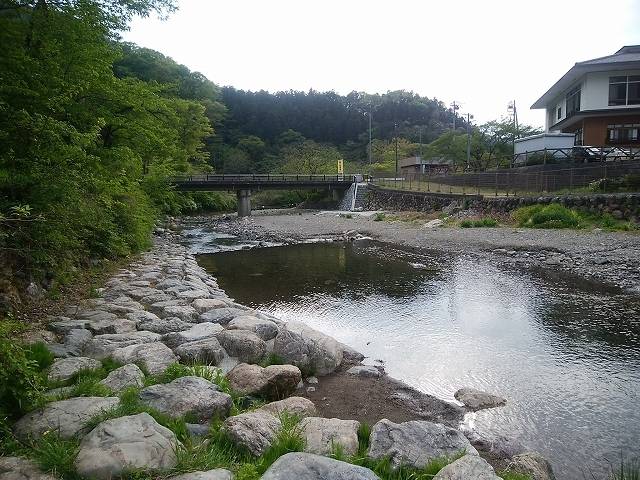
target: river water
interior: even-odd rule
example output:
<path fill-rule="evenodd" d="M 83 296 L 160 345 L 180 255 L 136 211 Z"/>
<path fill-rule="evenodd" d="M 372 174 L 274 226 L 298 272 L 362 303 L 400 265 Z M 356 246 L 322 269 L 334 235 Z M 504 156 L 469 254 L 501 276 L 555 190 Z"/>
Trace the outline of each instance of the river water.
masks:
<path fill-rule="evenodd" d="M 610 463 L 617 464 L 621 458 L 640 455 L 640 302 L 593 285 L 582 285 L 574 279 L 555 278 L 545 274 L 500 269 L 487 262 L 435 253 L 417 253 L 370 241 L 348 243 L 321 243 L 234 250 L 234 238 L 209 233 L 204 242 L 200 231 L 192 235 L 201 239 L 195 250 L 215 252 L 198 256 L 200 264 L 218 278 L 219 284 L 235 300 L 287 320 L 300 320 L 365 353 L 370 363 L 383 362 L 387 373 L 423 391 L 455 403 L 453 392 L 465 385 L 500 394 L 508 399 L 507 406 L 467 415 L 466 423 L 484 434 L 511 436 L 550 459 L 559 479 L 606 478 Z"/>

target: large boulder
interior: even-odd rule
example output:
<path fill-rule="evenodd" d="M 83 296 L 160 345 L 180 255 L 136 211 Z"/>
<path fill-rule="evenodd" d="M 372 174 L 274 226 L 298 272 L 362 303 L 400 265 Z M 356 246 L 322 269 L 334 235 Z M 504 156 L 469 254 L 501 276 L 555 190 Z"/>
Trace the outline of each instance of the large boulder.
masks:
<path fill-rule="evenodd" d="M 455 392 L 454 397 L 466 406 L 469 410 L 474 411 L 506 405 L 506 400 L 502 397 L 489 393 L 472 388 L 466 387 L 460 389 Z"/>
<path fill-rule="evenodd" d="M 70 357 L 56 360 L 51 367 L 48 374 L 48 380 L 51 382 L 70 380 L 76 374 L 84 370 L 90 370 L 99 368 L 102 366 L 101 362 L 92 358 L 82 357 Z"/>
<path fill-rule="evenodd" d="M 265 411 L 279 417 L 283 413 L 287 413 L 302 418 L 310 416 L 317 416 L 317 409 L 311 400 L 303 397 L 292 396 L 285 399 L 269 403 L 260 408 L 260 410 Z"/>
<path fill-rule="evenodd" d="M 343 362 L 349 364 L 358 364 L 364 360 L 365 356 L 361 353 L 353 348 L 347 345 L 340 343 L 341 347 L 343 351 Z"/>
<path fill-rule="evenodd" d="M 144 382 L 145 376 L 141 369 L 136 364 L 127 364 L 110 372 L 105 379 L 101 380 L 100 383 L 108 388 L 114 393 L 118 393 L 129 387 L 134 387 L 139 388 L 144 386 Z"/>
<path fill-rule="evenodd" d="M 358 430 L 360 427 L 360 422 L 353 420 L 343 420 L 335 418 L 307 417 L 302 420 L 300 424 L 301 430 L 306 443 L 305 452 L 321 455 L 331 455 L 338 447 L 346 456 L 351 456 L 356 454 L 358 449 Z"/>
<path fill-rule="evenodd" d="M 218 340 L 225 350 L 230 356 L 237 357 L 239 361 L 249 363 L 258 363 L 264 356 L 267 350 L 267 345 L 262 339 L 252 332 L 241 330 L 224 330 L 217 335 Z"/>
<path fill-rule="evenodd" d="M 369 457 L 377 460 L 388 456 L 395 467 L 405 465 L 417 468 L 422 468 L 435 458 L 452 457 L 462 452 L 476 456 L 477 452 L 464 435 L 457 430 L 447 426 L 426 421 L 410 421 L 398 424 L 384 419 L 376 423 L 372 429 L 370 439 Z"/>
<path fill-rule="evenodd" d="M 167 305 L 160 311 L 159 316 L 163 318 L 170 317 L 177 317 L 186 322 L 197 322 L 199 319 L 199 315 L 197 311 L 192 307 L 187 305 Z"/>
<path fill-rule="evenodd" d="M 278 326 L 273 322 L 269 320 L 263 319 L 250 315 L 241 315 L 232 319 L 226 327 L 230 330 L 246 330 L 254 332 L 261 338 L 266 341 L 275 338 L 278 332 Z"/>
<path fill-rule="evenodd" d="M 225 418 L 229 413 L 232 403 L 232 399 L 230 395 L 219 391 L 218 386 L 203 378 L 194 376 L 188 376 L 179 378 L 167 384 L 158 384 L 142 389 L 139 396 L 141 402 L 161 412 L 174 417 L 180 417 L 188 414 L 197 418 L 199 422 L 204 422 L 214 418 Z"/>
<path fill-rule="evenodd" d="M 0 457 L 0 480 L 58 480 L 54 476 L 42 472 L 34 462 L 25 458 L 17 457 Z"/>
<path fill-rule="evenodd" d="M 147 321 L 143 321 L 138 324 L 138 329 L 154 332 L 160 334 L 167 334 L 173 332 L 178 332 L 190 329 L 194 325 L 184 321 L 177 317 L 167 317 L 169 318 Z"/>
<path fill-rule="evenodd" d="M 326 457 L 308 453 L 294 452 L 283 455 L 271 465 L 261 478 L 261 480 L 289 480 L 293 479 L 300 480 L 380 480 L 378 476 L 369 469 Z"/>
<path fill-rule="evenodd" d="M 257 410 L 252 412 L 241 414 L 227 418 L 224 423 L 224 430 L 235 444 L 244 447 L 252 454 L 256 456 L 262 455 L 271 445 L 276 438 L 282 427 L 280 420 L 266 411 Z"/>
<path fill-rule="evenodd" d="M 213 309 L 224 308 L 228 306 L 226 302 L 222 300 L 213 298 L 199 298 L 201 299 L 196 299 L 190 304 L 197 312 L 201 314 Z"/>
<path fill-rule="evenodd" d="M 114 360 L 124 364 L 133 363 L 141 363 L 151 375 L 159 374 L 164 372 L 168 366 L 177 362 L 177 358 L 169 348 L 164 344 L 159 342 L 128 346 L 115 350 L 111 355 Z"/>
<path fill-rule="evenodd" d="M 374 366 L 357 365 L 352 367 L 347 370 L 347 374 L 363 377 L 372 378 L 380 378 L 381 374 L 380 370 Z"/>
<path fill-rule="evenodd" d="M 258 395 L 270 399 L 280 399 L 285 398 L 295 391 L 298 384 L 302 377 L 299 368 L 292 365 L 272 365 L 265 368 L 260 366 L 241 363 L 231 370 L 227 375 L 231 388 L 238 393 L 246 395 Z"/>
<path fill-rule="evenodd" d="M 47 327 L 52 331 L 59 334 L 66 334 L 75 329 L 87 329 L 96 335 L 111 334 L 117 334 L 131 332 L 136 330 L 135 322 L 126 319 L 118 318 L 113 314 L 106 312 L 101 312 L 101 315 L 89 318 L 61 318 L 58 320 L 50 323 Z"/>
<path fill-rule="evenodd" d="M 319 375 L 325 375 L 331 373 L 341 364 L 343 356 L 343 348 L 336 340 L 300 322 L 290 321 L 280 327 L 279 332 L 275 339 L 273 352 L 289 363 L 296 365 L 303 370 L 312 372 Z"/>
<path fill-rule="evenodd" d="M 64 340 L 62 344 L 54 343 L 47 344 L 47 347 L 55 357 L 61 357 L 63 358 L 75 356 L 81 356 L 84 349 L 93 336 L 89 330 L 82 328 L 70 330 L 64 337 Z"/>
<path fill-rule="evenodd" d="M 134 322 L 139 326 L 140 323 L 147 322 L 151 322 L 161 320 L 158 316 L 151 312 L 144 310 L 136 310 L 136 311 L 125 314 L 126 318 Z M 145 329 L 139 328 L 143 330 Z"/>
<path fill-rule="evenodd" d="M 213 337 L 224 330 L 224 328 L 218 324 L 212 323 L 200 323 L 193 326 L 187 330 L 169 333 L 163 336 L 163 342 L 173 349 L 184 343 L 191 342 Z"/>
<path fill-rule="evenodd" d="M 17 436 L 24 440 L 31 438 L 38 439 L 47 431 L 56 431 L 61 438 L 68 439 L 85 432 L 87 422 L 96 415 L 109 410 L 119 405 L 119 397 L 77 397 L 50 403 L 41 408 L 27 414 L 16 423 L 14 429 Z"/>
<path fill-rule="evenodd" d="M 465 455 L 441 469 L 433 480 L 500 480 L 491 466 L 483 459 L 477 455 Z"/>
<path fill-rule="evenodd" d="M 508 466 L 507 470 L 527 476 L 532 480 L 555 480 L 555 476 L 549 462 L 539 454 L 535 452 L 527 452 L 525 453 L 514 456 Z"/>
<path fill-rule="evenodd" d="M 174 351 L 181 361 L 188 363 L 200 363 L 210 365 L 217 365 L 225 358 L 226 353 L 215 336 L 185 343 L 178 346 Z"/>
<path fill-rule="evenodd" d="M 96 336 L 87 343 L 84 353 L 87 356 L 101 360 L 110 356 L 116 350 L 128 346 L 148 343 L 157 342 L 161 339 L 161 335 L 150 332 L 141 331 L 122 334 L 108 334 Z"/>
<path fill-rule="evenodd" d="M 233 308 L 221 307 L 223 308 L 218 308 L 207 311 L 200 316 L 201 321 L 206 322 L 218 323 L 222 325 L 226 325 L 234 318 L 238 316 L 246 314 L 246 311 L 241 309 Z"/>
<path fill-rule="evenodd" d="M 232 472 L 228 470 L 220 468 L 207 471 L 200 471 L 192 472 L 180 475 L 169 477 L 169 480 L 233 480 L 234 476 Z"/>
<path fill-rule="evenodd" d="M 180 444 L 171 430 L 160 425 L 148 413 L 141 413 L 137 415 L 122 417 L 102 422 L 83 439 L 75 463 L 76 471 L 84 477 L 102 480 L 109 480 L 120 476 L 124 471 L 133 469 L 164 470 L 175 467 L 177 463 L 176 451 Z"/>
<path fill-rule="evenodd" d="M 162 291 L 149 287 L 138 287 L 134 289 L 127 291 L 127 295 L 135 299 L 139 300 L 144 297 L 156 294 L 162 293 Z"/>
<path fill-rule="evenodd" d="M 183 290 L 176 295 L 180 298 L 183 298 L 188 300 L 203 299 L 210 297 L 210 293 L 203 289 L 191 289 L 187 290 Z"/>

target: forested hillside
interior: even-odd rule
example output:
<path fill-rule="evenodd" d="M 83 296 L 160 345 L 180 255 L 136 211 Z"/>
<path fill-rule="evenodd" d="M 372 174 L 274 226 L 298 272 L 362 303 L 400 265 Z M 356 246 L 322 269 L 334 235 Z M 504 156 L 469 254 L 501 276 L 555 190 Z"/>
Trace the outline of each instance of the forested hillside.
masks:
<path fill-rule="evenodd" d="M 395 154 L 395 136 L 399 136 L 399 156 L 405 156 L 417 153 L 419 147 L 418 142 L 428 143 L 449 129 L 453 123 L 453 113 L 441 102 L 403 91 L 372 95 L 355 92 L 342 96 L 332 92 L 305 92 L 293 91 L 270 93 L 265 91 L 253 92 L 238 90 L 232 87 L 219 88 L 211 81 L 179 64 L 158 52 L 125 43 L 122 47 L 124 55 L 115 63 L 114 72 L 120 78 L 133 77 L 147 82 L 151 81 L 167 85 L 180 98 L 199 101 L 206 107 L 206 114 L 216 134 L 206 138 L 206 148 L 210 155 L 210 163 L 218 172 L 233 173 L 261 173 L 288 171 L 295 167 L 300 168 L 299 159 L 311 155 L 314 159 L 305 171 L 319 173 L 332 173 L 335 168 L 335 157 L 349 161 L 353 170 L 368 170 L 369 114 L 372 114 L 372 135 L 375 140 L 372 150 L 372 160 L 379 169 L 389 169 Z M 459 117 L 457 123 L 463 130 L 466 124 Z"/>
<path fill-rule="evenodd" d="M 196 206 L 192 198 L 178 195 L 167 187 L 167 176 L 208 167 L 209 155 L 204 142 L 213 135 L 212 118 L 221 107 L 201 101 L 204 80 L 196 75 L 189 76 L 180 89 L 155 82 L 114 75 L 114 63 L 123 56 L 123 49 L 117 41 L 117 32 L 122 30 L 133 15 L 166 14 L 174 9 L 172 0 L 120 0 L 106 1 L 10 0 L 2 3 L 0 11 L 0 198 L 0 261 L 4 305 L 14 300 L 8 284 L 37 282 L 54 291 L 57 284 L 94 259 L 115 258 L 140 250 L 149 244 L 151 230 L 158 212 L 179 210 Z"/>

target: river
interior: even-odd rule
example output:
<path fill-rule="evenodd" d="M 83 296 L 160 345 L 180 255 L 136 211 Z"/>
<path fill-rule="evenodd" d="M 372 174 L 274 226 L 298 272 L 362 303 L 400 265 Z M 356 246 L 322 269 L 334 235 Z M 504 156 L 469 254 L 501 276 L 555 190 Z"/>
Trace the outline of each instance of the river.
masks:
<path fill-rule="evenodd" d="M 605 477 L 611 463 L 618 464 L 621 456 L 638 456 L 640 441 L 640 413 L 637 408 L 640 392 L 640 303 L 631 297 L 571 278 L 498 268 L 486 261 L 434 252 L 414 252 L 367 240 L 350 243 L 317 243 L 236 250 L 240 246 L 234 238 L 196 229 L 190 236 L 199 240 L 191 243 L 196 252 L 217 252 L 198 255 L 199 263 L 218 279 L 220 286 L 237 301 L 282 318 L 302 321 L 365 353 L 368 363 L 383 364 L 389 375 L 401 379 L 420 390 L 455 403 L 453 392 L 466 385 L 507 397 L 507 406 L 466 415 L 466 424 L 486 434 L 513 437 L 551 460 L 558 479 Z"/>

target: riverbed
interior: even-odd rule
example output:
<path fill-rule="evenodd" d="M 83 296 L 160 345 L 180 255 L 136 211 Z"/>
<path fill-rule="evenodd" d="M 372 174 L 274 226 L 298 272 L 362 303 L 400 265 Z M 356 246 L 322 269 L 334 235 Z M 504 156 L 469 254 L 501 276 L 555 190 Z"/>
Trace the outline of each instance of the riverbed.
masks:
<path fill-rule="evenodd" d="M 199 263 L 217 278 L 222 288 L 237 301 L 287 320 L 300 320 L 367 354 L 367 363 L 384 366 L 387 373 L 425 392 L 455 403 L 453 392 L 465 385 L 497 393 L 508 399 L 507 406 L 466 416 L 466 426 L 487 435 L 512 437 L 550 459 L 559 478 L 579 478 L 605 475 L 609 462 L 616 463 L 621 455 L 637 455 L 640 442 L 640 414 L 636 409 L 640 388 L 640 306 L 637 299 L 601 285 L 577 282 L 573 278 L 502 267 L 485 259 L 443 250 L 412 250 L 369 240 L 281 245 L 275 241 L 240 241 L 232 235 L 215 233 L 211 229 L 194 228 L 185 232 L 194 250 L 207 253 L 199 256 Z"/>

